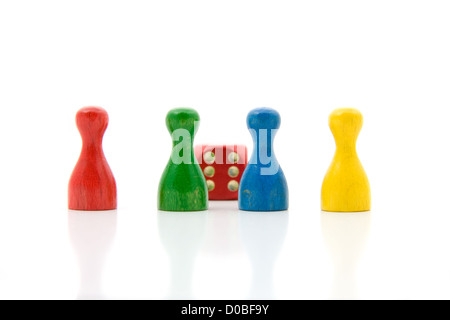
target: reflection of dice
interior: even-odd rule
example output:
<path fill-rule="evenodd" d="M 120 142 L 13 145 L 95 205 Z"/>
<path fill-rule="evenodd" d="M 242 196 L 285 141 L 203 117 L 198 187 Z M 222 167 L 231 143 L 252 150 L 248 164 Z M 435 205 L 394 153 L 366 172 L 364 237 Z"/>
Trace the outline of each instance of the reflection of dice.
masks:
<path fill-rule="evenodd" d="M 199 145 L 195 147 L 195 155 L 205 176 L 209 192 L 209 200 L 238 200 L 238 195 L 239 183 L 242 175 L 247 164 L 247 148 L 243 145 Z"/>

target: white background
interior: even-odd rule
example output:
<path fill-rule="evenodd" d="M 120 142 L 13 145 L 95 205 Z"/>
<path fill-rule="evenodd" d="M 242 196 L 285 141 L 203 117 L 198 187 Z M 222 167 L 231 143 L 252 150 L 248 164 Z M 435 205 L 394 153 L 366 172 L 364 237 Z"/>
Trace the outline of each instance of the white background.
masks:
<path fill-rule="evenodd" d="M 145 299 L 187 298 L 221 299 L 274 298 L 295 299 L 347 298 L 374 299 L 450 298 L 450 208 L 450 142 L 450 41 L 450 3 L 446 1 L 145 1 L 0 1 L 0 299 L 140 298 Z M 175 107 L 195 107 L 202 119 L 195 143 L 243 143 L 252 148 L 245 121 L 248 110 L 264 106 L 278 109 L 283 121 L 275 142 L 276 153 L 287 178 L 290 191 L 290 210 L 282 214 L 249 214 L 238 212 L 236 202 L 210 202 L 210 211 L 200 214 L 161 214 L 156 209 L 157 184 L 170 154 L 171 141 L 164 122 L 166 112 Z M 328 115 L 336 107 L 357 107 L 366 119 L 358 143 L 358 152 L 371 182 L 373 206 L 371 214 L 326 214 L 320 212 L 320 191 L 322 180 L 334 153 L 334 142 L 328 127 Z M 67 211 L 67 184 L 82 144 L 73 119 L 79 107 L 96 104 L 107 109 L 111 121 L 104 140 L 105 154 L 117 180 L 119 208 L 115 213 L 79 214 Z"/>

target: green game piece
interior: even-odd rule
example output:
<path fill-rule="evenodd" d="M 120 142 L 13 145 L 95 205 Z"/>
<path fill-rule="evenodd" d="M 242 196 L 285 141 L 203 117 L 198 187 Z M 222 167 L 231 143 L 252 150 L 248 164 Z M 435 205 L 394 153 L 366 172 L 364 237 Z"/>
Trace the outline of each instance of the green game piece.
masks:
<path fill-rule="evenodd" d="M 158 209 L 165 211 L 200 211 L 208 209 L 208 190 L 205 178 L 194 154 L 193 140 L 198 128 L 200 117 L 194 109 L 180 108 L 169 111 L 166 117 L 166 125 L 172 137 L 173 143 L 173 147 L 170 159 L 162 175 L 159 186 L 158 195 Z"/>

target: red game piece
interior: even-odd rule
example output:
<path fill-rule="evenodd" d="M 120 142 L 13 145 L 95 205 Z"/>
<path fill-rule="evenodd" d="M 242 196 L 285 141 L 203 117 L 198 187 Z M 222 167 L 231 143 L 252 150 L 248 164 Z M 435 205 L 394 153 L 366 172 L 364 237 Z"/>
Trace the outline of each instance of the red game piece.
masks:
<path fill-rule="evenodd" d="M 79 110 L 76 116 L 76 123 L 82 138 L 83 142 L 82 150 L 69 182 L 68 199 L 69 209 L 74 210 L 96 211 L 105 210 L 112 210 L 117 208 L 116 183 L 112 172 L 107 162 L 103 152 L 102 145 L 103 136 L 108 124 L 108 114 L 104 109 L 97 107 L 86 107 Z"/>
<path fill-rule="evenodd" d="M 195 147 L 195 155 L 205 176 L 209 192 L 209 200 L 237 200 L 240 180 L 245 168 L 247 164 L 247 148 L 243 145 L 199 145 Z"/>

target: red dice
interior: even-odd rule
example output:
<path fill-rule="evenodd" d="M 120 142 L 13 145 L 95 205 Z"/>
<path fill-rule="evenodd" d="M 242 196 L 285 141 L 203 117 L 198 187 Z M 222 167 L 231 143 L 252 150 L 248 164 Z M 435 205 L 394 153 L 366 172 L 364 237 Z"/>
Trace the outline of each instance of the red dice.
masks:
<path fill-rule="evenodd" d="M 240 180 L 247 164 L 247 148 L 243 145 L 199 145 L 195 147 L 195 155 L 205 176 L 209 192 L 209 200 L 237 200 Z"/>

